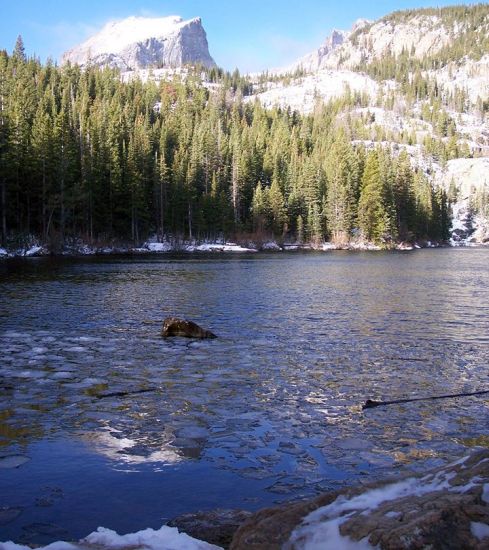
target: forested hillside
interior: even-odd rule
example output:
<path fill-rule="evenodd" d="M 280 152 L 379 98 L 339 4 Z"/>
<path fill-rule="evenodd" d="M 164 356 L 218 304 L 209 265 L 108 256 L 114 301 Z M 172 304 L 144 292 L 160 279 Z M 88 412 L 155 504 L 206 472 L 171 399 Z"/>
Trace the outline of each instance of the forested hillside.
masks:
<path fill-rule="evenodd" d="M 138 79 L 123 84 L 117 72 L 93 67 L 84 71 L 68 65 L 61 68 L 26 58 L 20 39 L 12 55 L 0 53 L 1 234 L 4 245 L 32 234 L 56 247 L 72 236 L 89 242 L 118 239 L 140 242 L 150 234 L 179 236 L 198 239 L 251 234 L 258 238 L 273 234 L 278 239 L 319 242 L 326 238 L 341 242 L 361 233 L 366 239 L 387 244 L 398 239 L 446 239 L 448 226 L 447 199 L 443 191 L 434 189 L 421 171 L 413 172 L 406 154 L 395 158 L 382 149 L 369 151 L 350 145 L 351 129 L 348 124 L 338 127 L 334 117 L 349 102 L 358 103 L 361 99 L 349 97 L 318 108 L 311 116 L 301 116 L 288 110 L 265 110 L 258 102 L 243 104 L 238 87 L 244 83 L 237 75 L 221 75 L 219 88 L 212 92 L 202 85 L 200 74 L 178 81 L 144 84 Z"/>

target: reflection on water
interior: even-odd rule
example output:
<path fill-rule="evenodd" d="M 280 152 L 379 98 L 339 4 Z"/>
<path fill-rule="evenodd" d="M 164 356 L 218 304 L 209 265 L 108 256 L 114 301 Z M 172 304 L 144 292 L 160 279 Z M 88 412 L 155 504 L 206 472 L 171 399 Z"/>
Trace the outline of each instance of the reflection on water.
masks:
<path fill-rule="evenodd" d="M 27 531 L 30 543 L 38 540 L 24 528 L 30 521 L 56 522 L 78 537 L 102 524 L 124 530 L 159 526 L 165 517 L 199 508 L 236 507 L 254 508 L 406 469 L 422 469 L 437 465 L 486 439 L 489 397 L 478 397 L 397 405 L 363 412 L 360 407 L 367 398 L 388 399 L 489 389 L 489 250 L 438 250 L 397 253 L 280 254 L 228 257 L 103 258 L 79 261 L 42 259 L 0 263 L 0 347 L 0 457 L 27 456 L 32 459 L 17 468 L 0 470 L 0 507 L 23 511 L 1 527 L 6 536 L 21 540 Z M 220 338 L 210 341 L 161 340 L 158 335 L 162 319 L 169 315 L 185 316 L 214 331 Z M 66 498 L 44 497 L 45 486 L 56 486 Z M 132 511 L 127 520 L 128 501 Z"/>

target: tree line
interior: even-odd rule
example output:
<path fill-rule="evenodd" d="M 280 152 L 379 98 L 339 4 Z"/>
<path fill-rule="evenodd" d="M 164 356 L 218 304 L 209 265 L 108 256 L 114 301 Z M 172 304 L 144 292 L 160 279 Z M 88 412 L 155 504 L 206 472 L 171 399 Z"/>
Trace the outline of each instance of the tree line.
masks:
<path fill-rule="evenodd" d="M 345 106 L 345 98 L 318 106 L 311 115 L 303 116 L 289 109 L 264 109 L 258 101 L 243 101 L 242 90 L 245 84 L 239 75 L 213 70 L 212 79 L 219 87 L 206 86 L 198 72 L 163 82 L 132 80 L 124 84 L 116 70 L 66 65 L 62 67 L 26 57 L 20 36 L 12 54 L 0 50 L 0 175 L 1 237 L 3 246 L 32 234 L 55 248 L 70 238 L 79 238 L 91 243 L 118 240 L 140 243 L 150 235 L 201 239 L 250 235 L 257 239 L 272 236 L 279 240 L 347 242 L 356 236 L 387 245 L 398 240 L 446 239 L 448 230 L 448 205 L 445 193 L 434 187 L 422 171 L 413 169 L 406 153 L 394 154 L 389 150 L 352 145 L 352 129 L 346 119 L 337 116 Z M 361 101 L 358 97 L 350 96 L 346 102 Z"/>

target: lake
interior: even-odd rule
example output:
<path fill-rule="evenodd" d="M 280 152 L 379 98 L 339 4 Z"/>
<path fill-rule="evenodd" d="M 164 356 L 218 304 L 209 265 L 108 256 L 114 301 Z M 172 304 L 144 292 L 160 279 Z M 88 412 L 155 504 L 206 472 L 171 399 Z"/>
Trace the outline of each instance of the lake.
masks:
<path fill-rule="evenodd" d="M 215 508 L 255 509 L 347 485 L 440 465 L 478 445 L 488 446 L 489 395 L 401 404 L 362 411 L 364 400 L 418 397 L 489 389 L 489 249 L 460 249 L 389 252 L 354 252 L 112 257 L 11 260 L 0 262 L 0 541 L 39 543 L 80 538 L 102 525 L 123 533 L 160 525 L 177 514 Z M 163 319 L 171 315 L 188 318 L 218 334 L 217 340 L 162 339 L 159 335 Z"/>

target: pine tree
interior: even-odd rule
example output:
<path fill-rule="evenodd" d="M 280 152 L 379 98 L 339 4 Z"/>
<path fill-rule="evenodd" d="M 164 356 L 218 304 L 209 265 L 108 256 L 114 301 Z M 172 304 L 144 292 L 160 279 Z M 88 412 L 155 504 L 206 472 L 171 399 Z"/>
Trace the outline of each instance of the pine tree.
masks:
<path fill-rule="evenodd" d="M 24 44 L 23 39 L 21 35 L 18 35 L 13 52 L 13 58 L 17 61 L 21 62 L 25 62 L 26 61 L 26 57 Z"/>
<path fill-rule="evenodd" d="M 362 189 L 358 209 L 359 227 L 363 235 L 367 240 L 381 243 L 387 232 L 387 222 L 388 214 L 385 208 L 384 199 L 384 186 L 382 181 L 378 154 L 375 149 L 367 155 L 366 165 L 362 180 Z"/>

